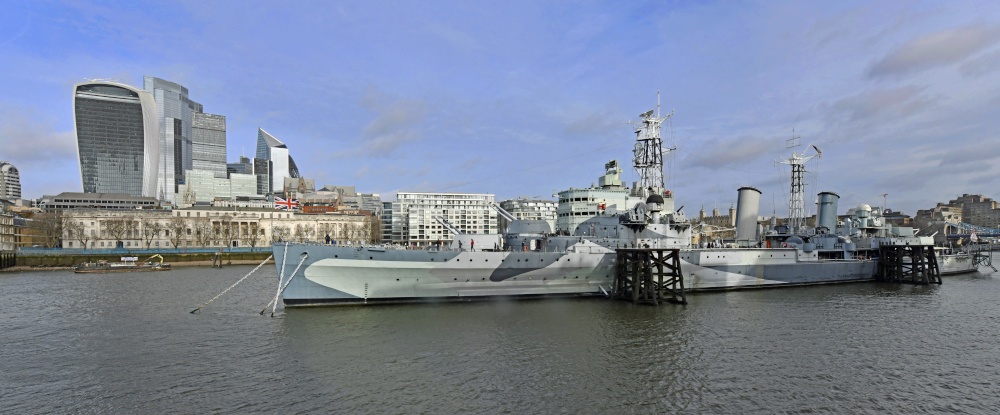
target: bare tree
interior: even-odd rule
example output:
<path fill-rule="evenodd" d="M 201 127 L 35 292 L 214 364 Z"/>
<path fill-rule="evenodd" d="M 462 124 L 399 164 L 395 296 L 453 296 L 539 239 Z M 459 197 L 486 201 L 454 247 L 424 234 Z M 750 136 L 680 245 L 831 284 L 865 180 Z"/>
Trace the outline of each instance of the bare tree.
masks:
<path fill-rule="evenodd" d="M 381 242 L 382 238 L 382 224 L 381 219 L 374 213 L 366 216 L 365 221 L 365 227 L 367 231 L 367 239 L 369 243 L 377 243 Z"/>
<path fill-rule="evenodd" d="M 64 231 L 63 228 L 63 218 L 61 213 L 53 212 L 41 212 L 32 216 L 28 226 L 39 239 L 42 245 L 50 248 L 60 246 Z"/>
<path fill-rule="evenodd" d="M 163 224 L 158 220 L 144 217 L 140 222 L 141 224 L 141 234 L 147 250 L 150 249 L 153 240 L 156 239 L 164 228 Z"/>
<path fill-rule="evenodd" d="M 306 242 L 315 233 L 315 229 L 309 224 L 296 223 L 295 228 L 295 237 L 298 242 Z"/>
<path fill-rule="evenodd" d="M 360 227 L 355 223 L 348 223 L 343 228 L 343 234 L 345 235 L 345 239 L 353 243 L 360 243 L 361 237 L 360 239 L 361 232 Z"/>
<path fill-rule="evenodd" d="M 251 251 L 255 248 L 260 238 L 260 233 L 258 232 L 262 230 L 258 228 L 258 224 L 256 222 L 252 222 L 248 224 L 248 229 L 244 232 L 240 232 L 240 239 L 243 244 L 251 247 Z"/>
<path fill-rule="evenodd" d="M 114 241 L 114 246 L 117 247 L 125 237 L 128 231 L 124 218 L 111 218 L 113 219 L 108 219 L 101 222 L 102 229 L 102 233 L 107 235 L 108 239 Z"/>
<path fill-rule="evenodd" d="M 321 223 L 318 225 L 317 238 L 321 236 L 324 241 L 326 237 L 334 238 L 335 234 L 334 225 L 331 223 Z"/>
<path fill-rule="evenodd" d="M 67 218 L 64 221 L 64 227 L 66 231 L 67 239 L 73 239 L 79 241 L 83 249 L 86 249 L 90 240 L 92 239 L 92 235 L 87 234 L 84 223 L 79 221 L 74 221 Z"/>
<path fill-rule="evenodd" d="M 287 241 L 290 236 L 290 231 L 289 226 L 285 225 L 278 225 L 272 227 L 272 244 L 275 242 L 280 242 Z"/>
<path fill-rule="evenodd" d="M 219 217 L 219 232 L 216 236 L 221 244 L 228 247 L 232 245 L 232 241 L 236 238 L 237 231 L 233 228 L 234 224 L 234 215 L 230 214 L 224 214 Z"/>
<path fill-rule="evenodd" d="M 139 239 L 139 224 L 134 215 L 126 215 L 122 217 L 123 225 L 125 229 L 125 239 Z"/>
<path fill-rule="evenodd" d="M 193 227 L 195 234 L 195 239 L 197 244 L 202 247 L 206 247 L 214 239 L 211 219 L 207 217 L 199 217 L 194 220 Z"/>
<path fill-rule="evenodd" d="M 173 245 L 175 249 L 179 247 L 181 242 L 184 238 L 186 232 L 188 228 L 185 219 L 177 216 L 171 218 L 167 226 L 166 232 L 171 244 Z"/>

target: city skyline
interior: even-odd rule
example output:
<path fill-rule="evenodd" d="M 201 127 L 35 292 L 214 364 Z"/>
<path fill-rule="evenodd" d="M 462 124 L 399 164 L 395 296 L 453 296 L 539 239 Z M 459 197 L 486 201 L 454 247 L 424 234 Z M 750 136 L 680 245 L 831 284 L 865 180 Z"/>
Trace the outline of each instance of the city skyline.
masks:
<path fill-rule="evenodd" d="M 824 156 L 807 163 L 806 212 L 815 214 L 814 197 L 823 190 L 841 194 L 841 211 L 861 204 L 882 205 L 911 214 L 969 192 L 995 198 L 998 150 L 991 144 L 1000 124 L 995 118 L 1000 86 L 1000 7 L 991 2 L 702 3 L 613 5 L 593 4 L 397 4 L 387 13 L 380 3 L 344 4 L 182 3 L 139 2 L 109 6 L 70 2 L 13 4 L 0 20 L 0 52 L 13 64 L 0 68 L 0 76 L 12 87 L 0 100 L 0 157 L 19 167 L 24 198 L 81 190 L 68 90 L 85 78 L 110 78 L 138 86 L 148 75 L 189 87 L 192 97 L 226 119 L 227 163 L 253 153 L 258 128 L 273 132 L 294 152 L 300 174 L 319 183 L 347 184 L 391 198 L 398 192 L 459 192 L 496 194 L 498 200 L 551 194 L 596 183 L 605 163 L 615 158 L 623 167 L 623 182 L 638 180 L 631 167 L 632 129 L 626 122 L 655 107 L 659 90 L 663 113 L 675 112 L 663 132 L 665 145 L 677 148 L 668 155 L 667 183 L 688 215 L 735 204 L 738 188 L 747 184 L 761 189 L 761 215 L 787 214 L 790 171 L 774 162 L 790 157 L 789 138 L 800 136 L 799 153 L 820 149 Z M 144 21 L 142 25 L 120 25 L 121 21 Z"/>

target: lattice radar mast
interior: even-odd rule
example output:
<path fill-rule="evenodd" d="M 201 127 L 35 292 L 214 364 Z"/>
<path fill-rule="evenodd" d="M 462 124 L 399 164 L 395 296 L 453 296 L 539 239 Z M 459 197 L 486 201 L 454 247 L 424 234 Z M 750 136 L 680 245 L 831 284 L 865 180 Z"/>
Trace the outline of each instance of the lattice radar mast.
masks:
<path fill-rule="evenodd" d="M 799 141 L 800 137 L 796 136 L 793 129 L 793 136 L 788 140 L 789 144 L 787 148 L 792 148 L 792 155 L 787 159 L 779 162 L 791 166 L 791 181 L 789 205 L 788 224 L 793 231 L 799 231 L 805 224 L 804 199 L 805 187 L 804 176 L 806 163 L 814 158 L 821 158 L 822 152 L 814 145 L 810 146 L 817 152 L 813 155 L 809 156 L 795 152 L 795 148 L 799 146 Z"/>
<path fill-rule="evenodd" d="M 658 91 L 656 115 L 654 115 L 654 110 L 650 110 L 640 115 L 640 121 L 636 123 L 630 122 L 635 128 L 636 137 L 633 164 L 640 181 L 636 189 L 632 189 L 634 194 L 646 197 L 652 194 L 662 195 L 666 192 L 664 177 L 664 168 L 663 157 L 665 153 L 674 150 L 674 148 L 664 150 L 662 145 L 661 130 L 662 123 L 674 114 L 673 110 L 665 116 L 660 116 L 660 96 Z"/>

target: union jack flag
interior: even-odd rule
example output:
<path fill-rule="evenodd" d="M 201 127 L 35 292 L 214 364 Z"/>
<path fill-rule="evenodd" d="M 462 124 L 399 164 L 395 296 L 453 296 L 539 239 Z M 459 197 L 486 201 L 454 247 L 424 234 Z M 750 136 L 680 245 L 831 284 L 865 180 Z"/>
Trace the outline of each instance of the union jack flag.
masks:
<path fill-rule="evenodd" d="M 276 196 L 274 198 L 275 209 L 290 210 L 298 209 L 301 205 L 297 199 L 287 199 L 289 200 Z"/>

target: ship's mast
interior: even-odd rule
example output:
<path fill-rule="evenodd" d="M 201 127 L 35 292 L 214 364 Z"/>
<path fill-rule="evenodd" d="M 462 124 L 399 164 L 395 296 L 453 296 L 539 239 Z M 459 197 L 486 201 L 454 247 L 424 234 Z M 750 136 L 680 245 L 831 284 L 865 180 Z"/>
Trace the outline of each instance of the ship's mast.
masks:
<path fill-rule="evenodd" d="M 792 155 L 787 159 L 779 162 L 782 164 L 787 164 L 791 166 L 791 182 L 788 219 L 788 224 L 793 232 L 798 230 L 805 225 L 804 202 L 805 185 L 804 181 L 805 163 L 816 157 L 821 157 L 821 154 L 815 146 L 812 147 L 817 150 L 817 154 L 809 156 L 795 152 L 795 148 L 799 146 L 799 141 L 800 137 L 795 135 L 794 130 L 792 136 L 788 141 L 788 148 L 792 149 Z"/>
<path fill-rule="evenodd" d="M 661 130 L 662 123 L 673 115 L 673 110 L 665 116 L 660 116 L 660 97 L 658 91 L 656 115 L 653 115 L 654 111 L 650 110 L 640 115 L 640 121 L 636 123 L 629 122 L 635 126 L 636 140 L 633 163 L 640 180 L 637 188 L 633 189 L 633 194 L 644 197 L 654 194 L 664 195 L 665 189 L 663 155 L 674 148 L 664 150 L 662 145 Z"/>

